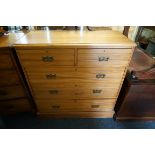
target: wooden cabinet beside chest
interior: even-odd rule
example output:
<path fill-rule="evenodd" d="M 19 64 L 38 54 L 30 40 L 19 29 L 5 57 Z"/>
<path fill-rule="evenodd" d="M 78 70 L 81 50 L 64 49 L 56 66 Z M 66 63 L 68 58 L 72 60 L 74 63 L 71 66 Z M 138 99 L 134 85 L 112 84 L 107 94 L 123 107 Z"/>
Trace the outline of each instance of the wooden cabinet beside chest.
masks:
<path fill-rule="evenodd" d="M 114 107 L 125 75 L 126 71 L 128 65 L 132 54 L 133 46 L 122 47 L 116 46 L 95 45 L 94 46 L 93 41 L 89 46 L 84 44 L 71 42 L 76 38 L 78 42 L 78 39 L 79 34 L 66 34 L 62 34 L 65 32 L 59 32 L 52 37 L 56 42 L 57 35 L 66 35 L 66 41 L 68 37 L 72 40 L 65 44 L 59 40 L 59 44 L 51 43 L 47 46 L 46 44 L 32 44 L 28 43 L 23 46 L 22 41 L 15 46 L 17 54 L 23 69 L 32 94 L 36 103 L 39 115 L 49 116 L 56 117 L 112 117 L 114 113 Z M 33 32 L 27 36 L 27 40 L 32 35 L 40 35 Z M 45 34 L 41 31 L 37 33 Z"/>
<path fill-rule="evenodd" d="M 0 37 L 0 115 L 17 114 L 15 113 L 22 112 L 32 112 L 33 108 L 33 107 L 31 104 L 31 102 L 29 94 L 26 88 L 25 83 L 21 75 L 21 73 L 14 54 L 13 50 L 10 46 L 21 37 L 24 36 L 24 33 L 20 32 L 21 33 L 9 33 L 8 35 Z"/>
<path fill-rule="evenodd" d="M 21 80 L 21 78 L 17 69 L 17 66 L 13 56 L 11 48 L 7 47 L 9 48 L 0 48 L 0 114 L 4 115 L 9 114 L 17 113 L 18 112 L 22 112 L 31 111 L 32 107 L 28 98 L 28 95 L 24 85 Z"/>

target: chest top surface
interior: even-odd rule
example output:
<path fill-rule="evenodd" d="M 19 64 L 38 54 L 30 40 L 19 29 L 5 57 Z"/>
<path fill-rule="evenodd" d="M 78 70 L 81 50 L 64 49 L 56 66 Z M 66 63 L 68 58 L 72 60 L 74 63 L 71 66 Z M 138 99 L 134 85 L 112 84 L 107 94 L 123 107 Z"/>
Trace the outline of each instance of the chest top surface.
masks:
<path fill-rule="evenodd" d="M 79 46 L 105 46 L 116 47 L 114 46 L 121 47 L 134 47 L 135 45 L 135 43 L 130 40 L 119 32 L 109 30 L 101 31 L 68 31 L 60 30 L 58 31 L 41 30 L 37 31 L 32 31 L 17 41 L 16 41 L 14 45 L 15 47 L 34 46 L 59 46 L 63 45 L 66 46 L 70 45 Z"/>
<path fill-rule="evenodd" d="M 11 32 L 6 35 L 0 37 L 0 48 L 6 47 L 10 46 L 19 39 L 24 36 L 26 32 L 21 32 L 23 31 L 16 33 Z"/>

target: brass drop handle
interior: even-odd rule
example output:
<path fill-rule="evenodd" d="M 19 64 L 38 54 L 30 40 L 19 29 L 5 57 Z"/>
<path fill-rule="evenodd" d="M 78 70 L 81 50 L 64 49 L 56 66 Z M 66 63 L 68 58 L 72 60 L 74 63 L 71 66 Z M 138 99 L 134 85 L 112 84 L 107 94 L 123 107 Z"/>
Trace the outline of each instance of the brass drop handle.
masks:
<path fill-rule="evenodd" d="M 46 77 L 48 79 L 52 79 L 56 78 L 56 74 L 47 74 Z"/>
<path fill-rule="evenodd" d="M 100 89 L 93 89 L 93 93 L 96 94 L 97 93 L 101 93 L 103 91 Z"/>
<path fill-rule="evenodd" d="M 97 105 L 91 105 L 91 108 L 99 108 L 101 106 Z"/>
<path fill-rule="evenodd" d="M 97 75 L 96 73 L 96 78 L 105 78 L 106 75 L 104 74 L 98 73 Z"/>
<path fill-rule="evenodd" d="M 108 61 L 110 58 L 109 57 L 99 56 L 98 59 L 98 61 Z"/>
<path fill-rule="evenodd" d="M 51 56 L 43 56 L 42 59 L 42 61 L 47 62 L 51 62 L 55 59 Z"/>
<path fill-rule="evenodd" d="M 59 109 L 61 107 L 58 105 L 53 105 L 52 108 L 55 109 Z"/>
<path fill-rule="evenodd" d="M 49 90 L 49 93 L 52 94 L 58 94 L 58 90 Z"/>

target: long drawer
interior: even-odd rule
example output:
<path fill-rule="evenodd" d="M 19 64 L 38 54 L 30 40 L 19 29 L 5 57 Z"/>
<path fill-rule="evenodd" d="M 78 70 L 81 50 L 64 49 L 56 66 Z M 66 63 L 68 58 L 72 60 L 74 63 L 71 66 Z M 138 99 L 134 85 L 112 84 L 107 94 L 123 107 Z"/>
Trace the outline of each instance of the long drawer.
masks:
<path fill-rule="evenodd" d="M 92 82 L 96 81 L 107 82 L 120 82 L 122 78 L 125 68 L 126 67 L 118 67 L 112 68 L 106 67 L 108 68 L 41 68 L 38 70 L 34 68 L 30 68 L 26 70 L 27 75 L 28 75 L 29 79 L 32 83 L 36 83 L 43 82 L 48 83 L 63 82 L 61 81 L 68 82 Z"/>
<path fill-rule="evenodd" d="M 74 66 L 75 61 L 74 60 L 74 49 L 49 49 L 45 50 L 17 50 L 18 55 L 20 60 L 24 66 L 25 67 L 34 67 L 38 68 L 42 67 L 59 66 Z"/>
<path fill-rule="evenodd" d="M 115 99 L 106 99 L 102 100 L 37 100 L 37 105 L 39 112 L 46 113 L 58 112 L 69 111 L 76 111 L 74 112 L 83 111 L 93 111 L 91 112 L 99 111 L 108 112 L 113 111 L 113 108 L 115 103 Z"/>
<path fill-rule="evenodd" d="M 53 99 L 57 99 L 61 98 L 66 99 L 85 99 L 90 98 L 94 99 L 107 98 L 116 98 L 117 96 L 119 85 L 120 84 L 102 84 L 101 82 L 99 83 L 75 83 L 77 84 L 71 83 L 60 83 L 48 84 L 42 83 L 35 85 L 37 84 L 33 84 L 32 87 L 33 93 L 35 97 L 36 98 Z"/>
<path fill-rule="evenodd" d="M 0 86 L 4 86 L 15 85 L 20 84 L 20 81 L 18 75 L 16 71 L 12 69 L 7 69 L 5 70 L 1 70 L 0 73 Z"/>
<path fill-rule="evenodd" d="M 5 52 L 0 52 L 0 69 L 9 69 L 14 68 L 13 65 L 11 58 L 10 53 L 9 54 L 6 50 L 6 54 Z"/>
<path fill-rule="evenodd" d="M 19 85 L 15 86 L 12 86 L 0 87 L 0 100 L 14 99 L 15 98 L 25 97 L 25 93 L 23 87 Z"/>
<path fill-rule="evenodd" d="M 79 49 L 78 52 L 78 66 L 83 67 L 108 67 L 115 66 L 113 67 L 125 66 L 127 65 L 132 52 L 131 49 Z"/>
<path fill-rule="evenodd" d="M 32 108 L 30 104 L 28 99 L 26 98 L 22 98 L 20 99 L 10 100 L 4 101 L 0 101 L 0 114 L 9 114 L 19 112 L 26 112 L 31 111 Z"/>

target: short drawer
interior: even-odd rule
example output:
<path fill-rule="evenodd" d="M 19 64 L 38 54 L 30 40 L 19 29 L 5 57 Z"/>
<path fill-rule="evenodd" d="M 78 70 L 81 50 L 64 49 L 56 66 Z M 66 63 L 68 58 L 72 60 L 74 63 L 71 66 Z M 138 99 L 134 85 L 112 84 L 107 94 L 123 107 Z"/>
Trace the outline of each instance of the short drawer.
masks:
<path fill-rule="evenodd" d="M 45 82 L 45 83 L 64 82 L 86 82 L 102 81 L 103 82 L 120 82 L 122 79 L 125 69 L 125 67 L 115 67 L 93 68 L 84 68 L 78 67 L 80 68 L 40 68 L 40 71 L 38 72 L 34 70 L 36 69 L 31 69 L 27 70 L 27 74 L 29 78 L 29 80 L 33 83 Z"/>
<path fill-rule="evenodd" d="M 98 111 L 109 112 L 114 110 L 115 100 L 113 99 L 106 99 L 102 100 L 50 100 L 38 100 L 36 101 L 37 105 L 39 111 L 45 113 L 55 112 L 72 111 L 78 112 L 83 111 L 91 111 L 93 112 Z"/>
<path fill-rule="evenodd" d="M 108 85 L 100 83 L 86 83 L 88 84 L 79 83 L 78 86 L 77 90 L 76 88 L 75 98 L 78 99 L 88 99 L 88 98 L 92 99 L 96 99 L 111 98 L 117 98 L 117 97 L 118 92 L 119 84 L 115 84 L 111 85 L 111 84 Z"/>
<path fill-rule="evenodd" d="M 12 86 L 0 87 L 0 100 L 12 99 L 16 98 L 25 97 L 25 93 L 23 87 L 19 85 L 15 86 Z"/>
<path fill-rule="evenodd" d="M 28 68 L 26 69 L 26 73 L 28 76 L 30 82 L 33 83 L 47 83 L 64 82 L 68 82 L 69 80 L 74 81 L 72 80 L 76 80 L 76 69 L 72 67 L 56 68 L 50 67 L 48 68 L 40 68 L 39 71 L 35 70 L 35 68 Z"/>
<path fill-rule="evenodd" d="M 35 98 L 54 99 L 64 98 L 65 99 L 86 99 L 90 98 L 92 99 L 113 98 L 117 98 L 118 88 L 119 90 L 119 85 L 118 83 L 114 84 L 113 82 L 113 84 L 93 83 L 82 83 L 72 84 L 72 85 L 67 83 L 55 84 L 49 84 L 41 83 L 39 84 L 34 84 L 32 85 L 33 93 Z"/>
<path fill-rule="evenodd" d="M 85 67 L 102 67 L 104 66 L 109 67 L 113 66 L 115 67 L 126 66 L 129 62 L 129 60 L 131 56 L 132 50 L 130 49 L 79 49 L 78 52 L 78 66 Z"/>
<path fill-rule="evenodd" d="M 0 114 L 10 114 L 20 112 L 27 112 L 32 111 L 32 107 L 31 104 L 30 104 L 28 99 L 24 98 L 20 99 L 10 100 L 4 101 L 0 101 Z"/>
<path fill-rule="evenodd" d="M 63 83 L 65 82 L 57 83 L 51 83 L 49 84 L 44 82 L 42 83 L 33 83 L 31 82 L 32 90 L 33 92 L 33 96 L 36 98 L 42 98 L 47 99 L 45 98 L 49 99 L 49 98 L 53 99 L 57 99 L 61 97 L 62 98 L 72 98 L 70 99 L 74 98 L 75 90 L 75 84 L 73 83 Z"/>
<path fill-rule="evenodd" d="M 3 52 L 0 51 L 0 69 L 10 69 L 14 68 L 11 58 L 10 53 L 6 52 L 7 53 Z"/>
<path fill-rule="evenodd" d="M 36 70 L 38 70 L 42 67 L 57 66 L 74 66 L 74 49 L 47 49 L 43 50 L 17 50 L 17 53 L 21 62 L 24 66 L 25 68 L 29 68 L 35 67 Z"/>
<path fill-rule="evenodd" d="M 16 71 L 12 69 L 8 69 L 6 70 L 1 70 L 0 73 L 0 86 L 4 86 L 15 85 L 20 84 L 20 81 L 18 75 Z"/>

